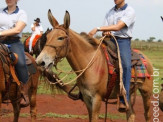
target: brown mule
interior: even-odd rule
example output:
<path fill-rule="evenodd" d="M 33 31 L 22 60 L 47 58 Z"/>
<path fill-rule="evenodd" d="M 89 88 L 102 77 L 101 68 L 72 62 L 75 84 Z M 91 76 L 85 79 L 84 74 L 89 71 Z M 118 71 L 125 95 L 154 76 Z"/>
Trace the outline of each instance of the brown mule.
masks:
<path fill-rule="evenodd" d="M 64 23 L 63 25 L 59 25 L 57 20 L 55 19 L 50 10 L 49 9 L 48 16 L 49 20 L 52 26 L 53 26 L 53 30 L 47 34 L 47 40 L 45 46 L 40 54 L 37 58 L 36 60 L 37 64 L 42 66 L 47 69 L 48 69 L 53 65 L 58 63 L 62 58 L 66 57 L 67 60 L 74 71 L 84 71 L 82 70 L 86 68 L 87 65 L 87 69 L 80 75 L 80 72 L 76 72 L 76 74 L 81 76 L 77 78 L 77 85 L 79 88 L 83 100 L 86 105 L 89 115 L 89 121 L 92 122 L 98 122 L 98 117 L 101 105 L 101 103 L 104 99 L 107 93 L 107 85 L 109 76 L 108 73 L 107 63 L 105 59 L 105 57 L 101 48 L 98 49 L 98 45 L 97 44 L 93 45 L 90 43 L 88 43 L 88 39 L 87 39 L 75 32 L 69 28 L 70 24 L 70 16 L 67 10 L 64 19 Z M 145 113 L 145 117 L 146 121 L 150 121 L 150 116 L 149 112 L 150 104 L 150 97 L 152 93 L 152 77 L 150 80 L 147 78 L 145 79 L 139 79 L 144 82 L 142 82 L 137 84 L 133 83 L 131 85 L 131 90 L 133 86 L 135 88 L 134 89 L 130 94 L 132 97 L 135 92 L 136 89 L 139 89 L 143 98 Z M 133 108 L 133 103 L 131 100 L 130 105 L 130 111 L 126 112 L 128 121 L 134 121 L 135 114 Z M 150 63 L 147 59 L 147 69 L 149 74 L 151 75 L 153 71 Z M 95 56 L 91 64 L 91 65 L 88 66 L 89 62 L 90 62 L 93 56 Z M 95 39 L 91 39 L 91 41 L 95 41 Z"/>
<path fill-rule="evenodd" d="M 6 101 L 10 100 L 12 104 L 14 113 L 14 122 L 18 122 L 18 120 L 21 108 L 20 101 L 22 99 L 21 97 L 20 86 L 19 88 L 20 82 L 16 80 L 16 78 L 13 74 L 13 69 L 11 72 L 11 67 L 10 69 L 11 63 L 9 59 L 8 54 L 6 50 L 4 52 L 4 49 L 5 47 L 1 45 L 2 48 L 0 48 L 0 84 L 0 107 L 2 103 L 6 103 Z M 35 61 L 32 56 L 30 56 L 27 52 L 26 54 L 29 58 L 31 61 L 31 65 L 30 63 L 29 67 L 33 66 L 36 72 L 30 74 L 29 79 L 27 83 L 28 91 L 28 93 L 30 104 L 31 122 L 35 122 L 36 118 L 36 97 L 38 82 L 40 73 L 37 68 Z M 0 121 L 1 122 L 1 119 Z"/>

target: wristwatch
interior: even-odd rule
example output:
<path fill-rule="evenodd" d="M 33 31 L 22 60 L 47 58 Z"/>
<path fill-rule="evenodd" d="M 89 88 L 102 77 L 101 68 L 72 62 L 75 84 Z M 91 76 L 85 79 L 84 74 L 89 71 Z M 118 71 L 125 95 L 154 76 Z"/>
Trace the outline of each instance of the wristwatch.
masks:
<path fill-rule="evenodd" d="M 101 30 L 100 27 L 97 27 L 97 31 L 100 31 Z"/>

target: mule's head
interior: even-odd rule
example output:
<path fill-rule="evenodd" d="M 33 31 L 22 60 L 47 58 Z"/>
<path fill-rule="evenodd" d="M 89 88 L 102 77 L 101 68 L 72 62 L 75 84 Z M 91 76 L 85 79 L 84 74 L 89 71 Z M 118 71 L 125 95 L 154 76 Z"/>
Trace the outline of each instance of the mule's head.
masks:
<path fill-rule="evenodd" d="M 48 12 L 48 18 L 50 23 L 53 27 L 53 28 L 47 35 L 47 40 L 45 45 L 39 56 L 38 56 L 36 60 L 37 64 L 42 66 L 46 68 L 53 65 L 54 64 L 56 65 L 58 61 L 64 57 L 66 57 L 69 51 L 69 36 L 68 34 L 70 22 L 70 16 L 68 12 L 69 11 L 66 11 L 64 19 L 64 23 L 63 25 L 59 25 L 58 21 L 55 19 L 50 10 Z"/>

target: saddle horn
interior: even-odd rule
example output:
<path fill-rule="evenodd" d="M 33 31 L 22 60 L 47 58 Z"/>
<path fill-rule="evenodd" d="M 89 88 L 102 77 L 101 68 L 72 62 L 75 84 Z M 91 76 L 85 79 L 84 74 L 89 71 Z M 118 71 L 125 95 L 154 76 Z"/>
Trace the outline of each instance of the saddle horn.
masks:
<path fill-rule="evenodd" d="M 54 28 L 59 25 L 58 21 L 56 20 L 52 14 L 50 8 L 48 11 L 48 18 L 50 23 L 53 27 Z"/>

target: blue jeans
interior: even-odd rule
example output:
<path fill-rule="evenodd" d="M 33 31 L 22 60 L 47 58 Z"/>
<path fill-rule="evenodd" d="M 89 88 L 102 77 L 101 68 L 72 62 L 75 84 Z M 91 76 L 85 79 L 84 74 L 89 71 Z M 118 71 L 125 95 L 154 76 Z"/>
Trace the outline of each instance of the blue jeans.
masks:
<path fill-rule="evenodd" d="M 16 72 L 18 76 L 18 78 L 21 82 L 26 83 L 28 80 L 28 71 L 25 59 L 24 47 L 22 43 L 19 41 L 17 42 L 12 43 L 8 44 L 12 47 L 9 48 L 11 52 L 13 52 L 17 54 L 18 54 L 18 62 L 15 67 Z"/>
<path fill-rule="evenodd" d="M 128 102 L 129 100 L 129 92 L 130 88 L 131 72 L 131 40 L 130 38 L 126 38 L 122 39 L 123 38 L 118 38 L 117 40 L 119 47 L 121 60 L 123 71 L 123 83 L 126 90 L 126 95 Z M 124 99 L 120 97 L 120 101 L 123 103 L 124 103 Z M 115 43 L 115 42 L 113 39 L 112 41 Z"/>

